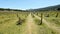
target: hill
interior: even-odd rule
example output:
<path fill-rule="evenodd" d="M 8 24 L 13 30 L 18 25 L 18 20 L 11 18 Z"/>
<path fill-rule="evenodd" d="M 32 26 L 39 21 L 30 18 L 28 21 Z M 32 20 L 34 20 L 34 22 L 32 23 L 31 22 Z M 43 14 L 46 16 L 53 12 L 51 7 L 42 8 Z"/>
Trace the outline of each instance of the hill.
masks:
<path fill-rule="evenodd" d="M 35 9 L 23 10 L 18 9 L 14 9 L 6 8 L 8 9 L 0 8 L 0 11 L 5 11 L 3 10 L 10 11 L 22 11 L 26 12 L 30 11 L 34 12 L 35 11 L 60 11 L 60 5 L 53 5 L 55 6 L 50 6 L 42 8 Z"/>
<path fill-rule="evenodd" d="M 59 12 L 60 8 L 60 5 L 54 5 L 56 6 L 52 6 L 41 8 L 35 9 L 31 9 L 28 11 L 51 11 L 49 10 L 57 11 L 58 10 Z"/>

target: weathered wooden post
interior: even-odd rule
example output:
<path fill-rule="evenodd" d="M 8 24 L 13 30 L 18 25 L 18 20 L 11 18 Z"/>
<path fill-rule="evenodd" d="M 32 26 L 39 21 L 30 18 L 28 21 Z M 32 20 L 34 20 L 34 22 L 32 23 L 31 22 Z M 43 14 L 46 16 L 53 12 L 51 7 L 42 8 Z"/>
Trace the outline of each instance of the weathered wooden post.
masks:
<path fill-rule="evenodd" d="M 17 25 L 21 25 L 22 24 L 22 20 L 21 19 L 18 15 L 17 13 L 18 20 L 17 23 Z"/>
<path fill-rule="evenodd" d="M 20 17 L 18 15 L 17 13 L 17 17 Z"/>
<path fill-rule="evenodd" d="M 56 17 L 58 17 L 58 13 L 57 12 Z"/>
<path fill-rule="evenodd" d="M 48 13 L 46 17 L 49 17 L 49 15 Z"/>
<path fill-rule="evenodd" d="M 41 12 L 41 21 L 40 26 L 42 24 L 43 14 Z"/>
<path fill-rule="evenodd" d="M 38 13 L 37 14 L 38 16 Z"/>

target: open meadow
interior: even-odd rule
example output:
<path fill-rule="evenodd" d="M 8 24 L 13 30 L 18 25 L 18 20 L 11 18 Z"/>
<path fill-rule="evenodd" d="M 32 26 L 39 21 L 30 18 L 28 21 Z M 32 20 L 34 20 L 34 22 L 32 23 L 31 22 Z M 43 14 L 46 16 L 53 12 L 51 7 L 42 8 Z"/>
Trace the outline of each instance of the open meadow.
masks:
<path fill-rule="evenodd" d="M 0 11 L 0 34 L 60 34 L 60 11 L 52 11 L 38 12 L 39 11 L 35 12 L 22 12 L 24 11 L 21 12 L 17 11 L 19 12 L 15 11 L 14 13 L 14 11 L 8 12 L 10 11 L 7 11 L 3 12 L 5 11 Z"/>

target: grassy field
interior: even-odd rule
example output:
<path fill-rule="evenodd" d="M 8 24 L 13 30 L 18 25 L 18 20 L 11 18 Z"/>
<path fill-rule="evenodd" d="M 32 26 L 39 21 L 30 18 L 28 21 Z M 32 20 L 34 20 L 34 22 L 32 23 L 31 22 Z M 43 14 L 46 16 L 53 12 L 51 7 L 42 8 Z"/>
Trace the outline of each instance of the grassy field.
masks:
<path fill-rule="evenodd" d="M 60 12 L 58 11 L 48 11 L 50 12 L 47 11 L 43 12 L 34 12 L 36 13 L 32 12 L 11 12 L 13 11 L 9 12 L 2 12 L 1 10 L 0 15 L 0 34 L 60 34 Z M 42 20 L 42 24 L 40 24 L 41 22 L 41 13 L 43 14 Z"/>

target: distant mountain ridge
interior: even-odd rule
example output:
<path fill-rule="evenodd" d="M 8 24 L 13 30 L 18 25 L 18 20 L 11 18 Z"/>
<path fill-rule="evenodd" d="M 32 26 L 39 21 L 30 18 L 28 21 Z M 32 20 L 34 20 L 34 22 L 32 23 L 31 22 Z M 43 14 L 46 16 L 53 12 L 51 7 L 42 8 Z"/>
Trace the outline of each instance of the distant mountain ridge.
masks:
<path fill-rule="evenodd" d="M 54 5 L 56 6 L 51 6 L 43 8 L 33 9 L 28 10 L 30 11 L 45 11 L 56 10 L 60 10 L 60 5 Z"/>
<path fill-rule="evenodd" d="M 14 9 L 6 8 L 8 9 L 2 8 L 0 8 L 0 11 L 5 11 L 3 10 L 12 11 L 21 11 L 22 13 L 22 11 L 26 12 L 33 11 L 31 12 L 38 11 L 51 11 L 49 10 L 58 11 L 56 10 L 60 11 L 60 4 L 58 5 L 52 6 L 41 8 L 35 9 L 23 10 L 18 9 Z"/>

